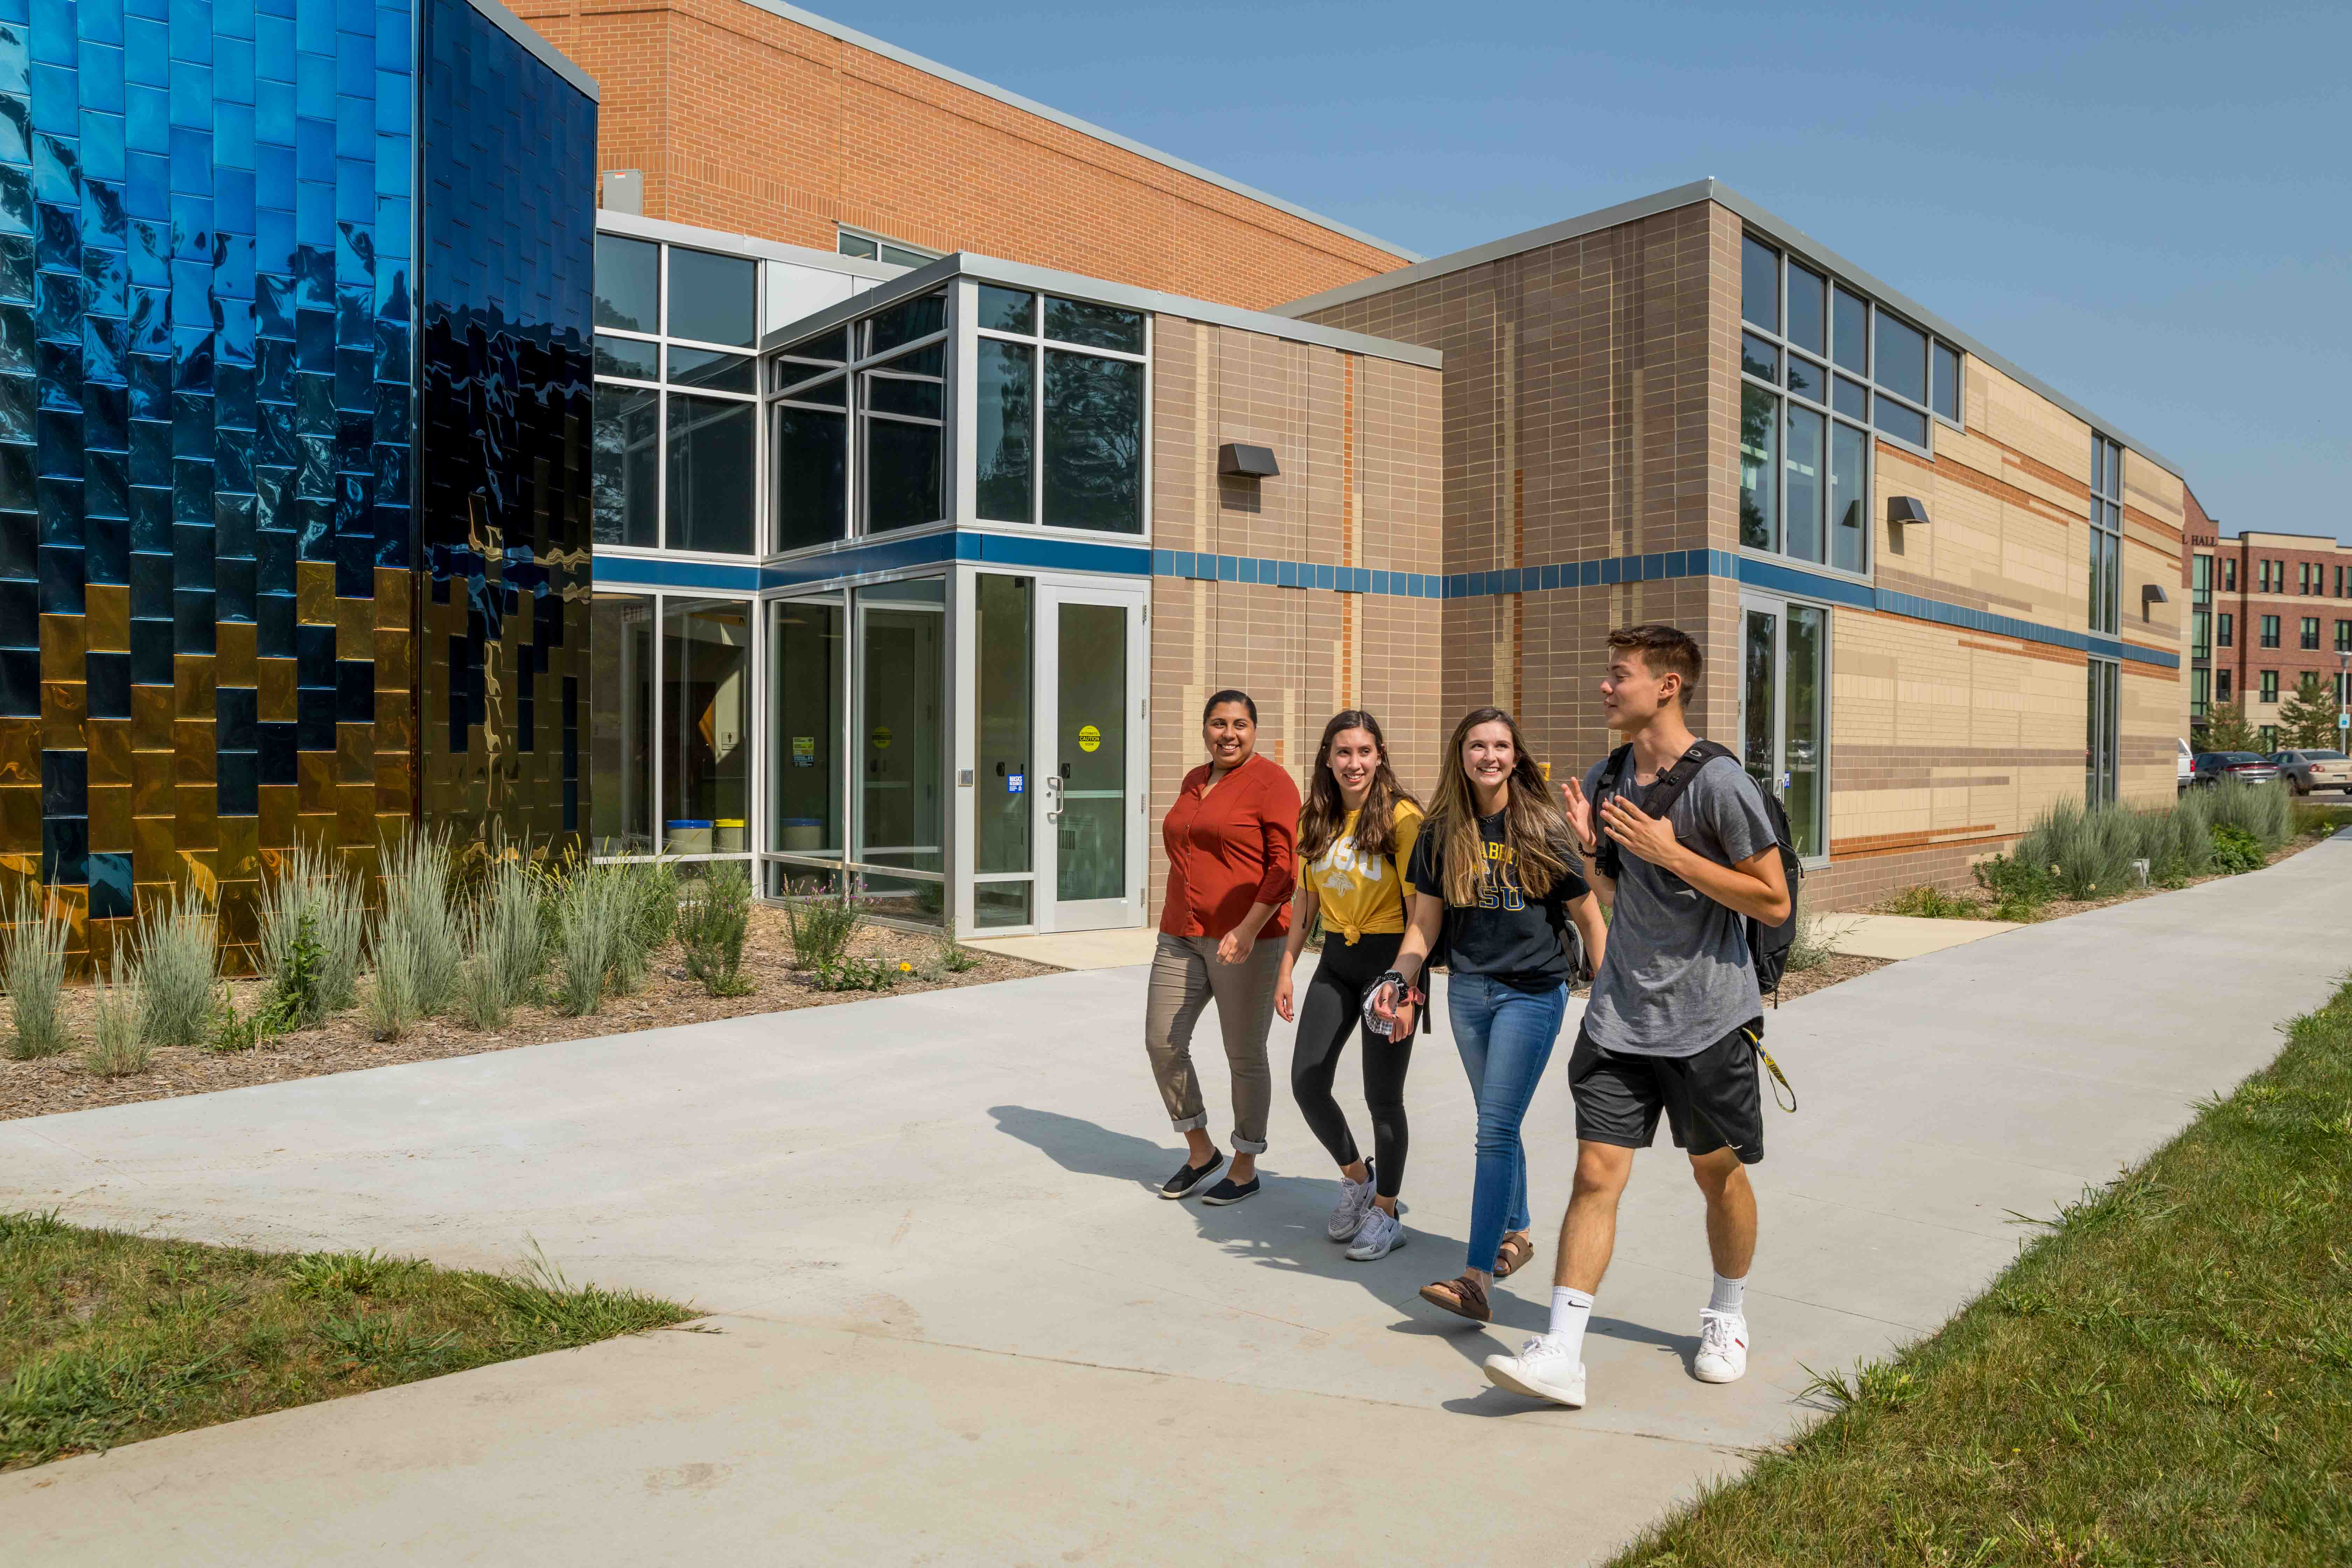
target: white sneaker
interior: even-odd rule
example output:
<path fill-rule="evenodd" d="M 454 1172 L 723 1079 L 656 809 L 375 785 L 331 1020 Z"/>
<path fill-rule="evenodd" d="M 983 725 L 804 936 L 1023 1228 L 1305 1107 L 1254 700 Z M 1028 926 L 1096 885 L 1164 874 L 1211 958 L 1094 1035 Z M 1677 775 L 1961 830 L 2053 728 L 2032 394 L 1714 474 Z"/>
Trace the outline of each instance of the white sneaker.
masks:
<path fill-rule="evenodd" d="M 1340 1199 L 1327 1226 L 1327 1234 L 1333 1242 L 1347 1242 L 1357 1237 L 1362 1226 L 1367 1214 L 1374 1205 L 1376 1188 L 1374 1173 L 1368 1165 L 1368 1179 L 1360 1184 L 1342 1176 Z"/>
<path fill-rule="evenodd" d="M 1702 1311 L 1701 1342 L 1694 1361 L 1694 1373 L 1698 1380 L 1711 1384 L 1728 1384 L 1743 1377 L 1747 1365 L 1748 1331 L 1743 1316 L 1706 1309 Z"/>
<path fill-rule="evenodd" d="M 1376 1205 L 1370 1209 L 1346 1257 L 1352 1261 L 1370 1261 L 1379 1259 L 1406 1243 L 1406 1233 L 1399 1218 Z"/>
<path fill-rule="evenodd" d="M 1487 1357 L 1483 1364 L 1487 1377 L 1495 1385 L 1530 1397 L 1547 1400 L 1571 1408 L 1582 1408 L 1586 1400 L 1586 1370 L 1582 1363 L 1575 1361 L 1551 1335 L 1538 1334 L 1527 1340 L 1517 1356 L 1497 1354 Z"/>

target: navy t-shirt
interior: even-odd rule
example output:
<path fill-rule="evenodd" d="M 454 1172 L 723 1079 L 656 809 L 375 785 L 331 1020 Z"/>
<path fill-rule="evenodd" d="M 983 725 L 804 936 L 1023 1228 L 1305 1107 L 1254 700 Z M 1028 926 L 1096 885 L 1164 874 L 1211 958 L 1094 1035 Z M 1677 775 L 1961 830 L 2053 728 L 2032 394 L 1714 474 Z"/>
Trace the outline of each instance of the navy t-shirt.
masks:
<path fill-rule="evenodd" d="M 1568 923 L 1567 905 L 1589 892 L 1574 847 L 1564 839 L 1555 847 L 1567 868 L 1540 900 L 1528 894 L 1521 884 L 1504 834 L 1505 814 L 1497 813 L 1479 821 L 1485 854 L 1471 904 L 1446 907 L 1444 929 L 1446 963 L 1451 973 L 1485 975 L 1522 990 L 1543 991 L 1566 983 L 1570 974 L 1562 938 Z M 1445 900 L 1444 825 L 1433 819 L 1425 823 L 1413 849 L 1408 879 L 1416 892 Z"/>

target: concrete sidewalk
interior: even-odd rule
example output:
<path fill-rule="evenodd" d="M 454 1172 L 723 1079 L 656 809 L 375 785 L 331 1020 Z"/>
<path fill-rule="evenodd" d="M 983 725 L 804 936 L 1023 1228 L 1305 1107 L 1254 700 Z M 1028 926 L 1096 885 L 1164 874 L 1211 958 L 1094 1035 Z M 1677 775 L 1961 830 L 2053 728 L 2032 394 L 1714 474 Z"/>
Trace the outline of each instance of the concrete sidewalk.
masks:
<path fill-rule="evenodd" d="M 727 1554 L 861 1555 L 880 1561 L 1187 1561 L 1230 1551 L 1310 1563 L 1450 1552 L 1585 1562 L 1802 1419 L 1803 1368 L 1842 1365 L 1936 1326 L 2015 1253 L 2013 1213 L 2043 1214 L 2168 1137 L 2194 1104 L 2274 1054 L 2273 1022 L 2316 1004 L 2347 963 L 2339 934 L 2352 910 L 2352 835 L 2262 872 L 1934 952 L 1789 1005 L 1769 1026 L 1803 1109 L 1770 1120 L 1748 1380 L 1713 1389 L 1687 1375 L 1707 1268 L 1696 1193 L 1670 1151 L 1641 1163 L 1588 1351 L 1593 1406 L 1538 1410 L 1486 1387 L 1475 1362 L 1543 1324 L 1554 1224 L 1570 1180 L 1572 1111 L 1555 1068 L 1528 1119 L 1540 1251 L 1485 1332 L 1423 1309 L 1413 1289 L 1461 1268 L 1470 1177 L 1469 1095 L 1443 1036 L 1416 1053 L 1408 1247 L 1377 1266 L 1349 1265 L 1321 1235 L 1336 1184 L 1283 1092 L 1262 1197 L 1222 1211 L 1149 1196 L 1178 1155 L 1137 1048 L 1142 972 L 1101 971 L 495 1054 L 0 1124 L 0 1205 L 222 1242 L 381 1248 L 495 1268 L 535 1239 L 573 1277 L 651 1289 L 729 1314 L 718 1334 L 669 1333 L 465 1374 L 0 1477 L 0 1562 L 478 1561 L 704 1562 Z"/>

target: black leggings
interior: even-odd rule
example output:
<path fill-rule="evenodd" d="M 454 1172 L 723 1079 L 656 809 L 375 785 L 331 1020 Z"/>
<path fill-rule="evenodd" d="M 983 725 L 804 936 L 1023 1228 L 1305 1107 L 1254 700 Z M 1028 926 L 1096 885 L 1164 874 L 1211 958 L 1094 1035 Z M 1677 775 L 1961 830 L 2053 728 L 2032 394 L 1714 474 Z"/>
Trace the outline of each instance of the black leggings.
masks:
<path fill-rule="evenodd" d="M 1412 1051 L 1411 1036 L 1386 1039 L 1360 1026 L 1361 1000 L 1370 983 L 1394 965 L 1402 933 L 1361 935 L 1352 946 L 1333 932 L 1327 935 L 1320 958 L 1299 1006 L 1291 1075 L 1294 1096 L 1312 1131 L 1339 1166 L 1350 1165 L 1361 1158 L 1332 1088 L 1341 1051 L 1352 1033 L 1361 1037 L 1364 1098 L 1372 1121 L 1377 1194 L 1393 1199 L 1399 1193 L 1407 1155 L 1408 1133 L 1402 1091 Z"/>

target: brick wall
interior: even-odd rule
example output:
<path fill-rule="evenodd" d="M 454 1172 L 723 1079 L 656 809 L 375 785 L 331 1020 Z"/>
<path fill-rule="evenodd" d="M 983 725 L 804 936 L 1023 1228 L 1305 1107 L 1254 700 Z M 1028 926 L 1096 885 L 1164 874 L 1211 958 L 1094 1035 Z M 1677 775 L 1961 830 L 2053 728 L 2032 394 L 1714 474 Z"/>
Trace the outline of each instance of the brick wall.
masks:
<path fill-rule="evenodd" d="M 1396 255 L 934 75 L 737 0 L 669 0 L 652 6 L 566 0 L 518 6 L 521 16 L 601 84 L 600 167 L 643 170 L 646 216 L 833 250 L 838 222 L 943 252 L 962 249 L 1256 309 L 1392 269 L 1403 261 Z"/>
<path fill-rule="evenodd" d="M 1154 321 L 1152 377 L 1153 543 L 1158 548 L 1423 574 L 1438 571 L 1440 466 L 1437 372 L 1164 315 Z M 1433 672 L 1440 663 L 1437 601 L 1235 582 L 1155 577 L 1151 605 L 1151 820 L 1155 826 L 1184 773 L 1204 760 L 1198 719 L 1206 695 L 1226 686 L 1249 691 L 1260 709 L 1259 750 L 1305 784 L 1324 721 L 1342 707 L 1366 707 L 1381 721 L 1402 781 L 1426 797 L 1442 721 Z M 1273 448 L 1281 475 L 1256 481 L 1218 476 L 1218 447 L 1237 440 Z M 1154 918 L 1164 891 L 1164 867 L 1154 840 L 1150 895 Z"/>
<path fill-rule="evenodd" d="M 2220 615 L 2233 616 L 2233 646 L 2213 647 L 2212 667 L 2231 671 L 2231 700 L 2242 703 L 2248 722 L 2257 725 L 2276 724 L 2280 709 L 2305 673 L 2315 674 L 2332 693 L 2339 669 L 2336 623 L 2352 621 L 2352 549 L 2323 536 L 2249 531 L 2217 542 L 2213 601 L 2217 640 Z M 2279 647 L 2271 649 L 2260 646 L 2263 616 L 2279 617 Z M 2301 622 L 2306 617 L 2318 619 L 2319 647 L 2315 651 L 2300 647 Z M 2262 672 L 2276 671 L 2279 700 L 2260 701 Z M 2224 563 L 2235 563 L 2236 587 L 2226 590 Z M 2271 589 L 2263 589 L 2264 561 L 2272 563 Z M 2345 594 L 2338 594 L 2336 573 L 2345 574 Z"/>

